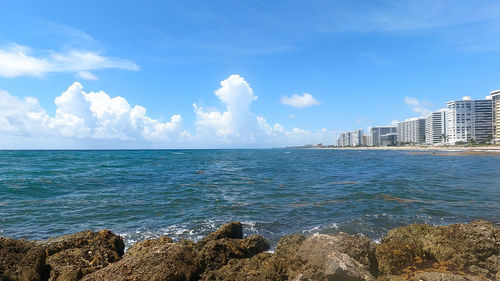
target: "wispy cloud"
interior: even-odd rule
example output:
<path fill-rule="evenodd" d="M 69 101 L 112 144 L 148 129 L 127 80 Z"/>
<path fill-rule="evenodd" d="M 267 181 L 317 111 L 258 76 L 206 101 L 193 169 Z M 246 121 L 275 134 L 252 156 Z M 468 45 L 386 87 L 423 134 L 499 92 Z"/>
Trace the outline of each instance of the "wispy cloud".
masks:
<path fill-rule="evenodd" d="M 48 54 L 36 56 L 31 48 L 16 44 L 11 44 L 0 49 L 0 77 L 10 78 L 22 76 L 43 76 L 50 73 L 65 72 L 77 72 L 113 68 L 131 70 L 139 70 L 139 66 L 130 60 L 104 56 L 96 52 L 83 50 L 72 50 L 64 52 L 49 51 Z"/>
<path fill-rule="evenodd" d="M 295 94 L 290 97 L 284 95 L 281 99 L 281 103 L 287 105 L 298 108 L 308 107 L 316 105 L 320 104 L 319 103 L 311 94 L 307 93 L 303 93 L 302 95 Z"/>
<path fill-rule="evenodd" d="M 404 103 L 412 109 L 415 113 L 419 113 L 422 117 L 431 113 L 430 107 L 432 107 L 431 103 L 424 100 L 419 100 L 416 98 L 408 96 L 404 98 Z"/>

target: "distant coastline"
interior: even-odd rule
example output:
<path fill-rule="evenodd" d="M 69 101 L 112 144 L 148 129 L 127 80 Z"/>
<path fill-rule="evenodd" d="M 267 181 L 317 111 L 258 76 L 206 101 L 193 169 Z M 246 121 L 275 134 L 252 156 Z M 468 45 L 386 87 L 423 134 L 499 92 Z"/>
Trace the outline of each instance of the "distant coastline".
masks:
<path fill-rule="evenodd" d="M 475 152 L 480 153 L 500 153 L 500 145 L 489 145 L 467 146 L 453 146 L 448 146 L 387 146 L 369 147 L 365 146 L 353 147 L 316 146 L 312 146 L 294 147 L 292 148 L 307 149 L 332 150 L 354 150 L 385 151 L 423 151 L 427 152 L 431 151 L 452 152 L 466 152 L 471 154 Z"/>

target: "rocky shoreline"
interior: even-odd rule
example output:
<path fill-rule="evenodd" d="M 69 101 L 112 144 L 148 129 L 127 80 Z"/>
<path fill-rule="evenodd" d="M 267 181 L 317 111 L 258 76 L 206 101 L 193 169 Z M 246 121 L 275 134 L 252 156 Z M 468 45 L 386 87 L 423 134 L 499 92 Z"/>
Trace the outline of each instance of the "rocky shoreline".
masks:
<path fill-rule="evenodd" d="M 487 221 L 476 221 L 466 224 L 454 224 L 446 226 L 433 226 L 422 224 L 415 224 L 390 230 L 380 243 L 375 243 L 363 236 L 340 233 L 336 235 L 316 234 L 308 237 L 298 234 L 289 235 L 281 238 L 274 253 L 268 252 L 270 246 L 264 237 L 256 235 L 243 238 L 242 223 L 234 222 L 224 225 L 198 242 L 182 239 L 175 242 L 167 236 L 138 242 L 124 253 L 125 246 L 122 238 L 108 230 L 102 230 L 98 232 L 88 231 L 57 237 L 44 241 L 27 241 L 0 237 L 0 281 L 15 280 L 86 281 L 109 280 L 170 280 L 174 281 L 193 280 L 213 281 L 266 280 L 275 281 L 288 280 L 299 281 L 332 280 L 354 281 L 361 280 L 380 280 L 384 281 L 413 280 L 431 281 L 446 280 L 455 281 L 500 280 L 500 228 Z"/>

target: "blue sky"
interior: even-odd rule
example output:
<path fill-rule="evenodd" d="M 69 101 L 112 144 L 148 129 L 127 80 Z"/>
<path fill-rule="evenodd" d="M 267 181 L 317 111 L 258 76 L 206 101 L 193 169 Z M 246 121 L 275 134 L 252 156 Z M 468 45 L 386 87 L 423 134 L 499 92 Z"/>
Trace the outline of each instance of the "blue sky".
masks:
<path fill-rule="evenodd" d="M 421 1 L 77 1 L 12 1 L 3 3 L 0 14 L 0 148 L 181 148 L 268 147 L 321 142 L 332 145 L 339 131 L 389 124 L 394 121 L 419 116 L 443 107 L 446 101 L 469 96 L 479 99 L 500 87 L 500 3 L 496 1 Z"/>

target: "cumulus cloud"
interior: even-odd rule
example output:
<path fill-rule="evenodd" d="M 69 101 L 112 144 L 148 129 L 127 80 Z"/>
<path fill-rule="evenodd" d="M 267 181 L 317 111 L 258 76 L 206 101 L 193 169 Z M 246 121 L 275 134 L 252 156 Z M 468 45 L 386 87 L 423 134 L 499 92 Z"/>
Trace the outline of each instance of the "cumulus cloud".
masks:
<path fill-rule="evenodd" d="M 404 98 L 404 103 L 408 106 L 412 108 L 412 109 L 415 113 L 419 113 L 421 116 L 425 116 L 431 113 L 432 111 L 428 108 L 432 106 L 432 104 L 428 102 L 423 100 L 419 100 L 416 98 L 408 96 Z"/>
<path fill-rule="evenodd" d="M 240 75 L 232 75 L 221 82 L 221 88 L 214 93 L 226 107 L 225 111 L 208 111 L 194 103 L 193 107 L 198 119 L 196 120 L 197 130 L 196 139 L 203 141 L 208 141 L 212 143 L 259 145 L 300 145 L 306 143 L 329 142 L 333 142 L 333 135 L 327 130 L 321 130 L 317 132 L 313 132 L 295 127 L 291 130 L 286 130 L 281 124 L 277 123 L 271 126 L 263 116 L 258 116 L 251 111 L 251 104 L 258 99 L 249 84 Z"/>
<path fill-rule="evenodd" d="M 40 105 L 37 99 L 29 97 L 22 100 L 4 91 L 0 92 L 0 132 L 5 135 L 12 136 L 52 137 L 59 138 L 86 139 L 131 140 L 138 141 L 144 140 L 153 141 L 175 141 L 181 132 L 182 124 L 182 119 L 180 115 L 173 115 L 169 122 L 161 122 L 147 116 L 145 107 L 137 106 L 131 107 L 124 97 L 111 97 L 103 91 L 85 93 L 80 83 L 75 82 L 59 96 L 55 98 L 56 112 L 54 116 L 50 116 Z"/>
<path fill-rule="evenodd" d="M 124 97 L 109 95 L 103 91 L 85 92 L 80 82 L 75 82 L 54 100 L 56 108 L 54 114 L 50 114 L 42 108 L 36 98 L 28 97 L 21 99 L 1 90 L 0 93 L 0 147 L 5 147 L 9 139 L 11 148 L 22 139 L 24 147 L 36 148 L 40 139 L 44 138 L 53 141 L 51 147 L 56 147 L 66 141 L 80 141 L 77 147 L 92 148 L 93 141 L 107 141 L 106 147 L 121 147 L 122 142 L 132 144 L 126 147 L 186 147 L 208 148 L 221 147 L 264 147 L 326 143 L 334 143 L 334 132 L 324 129 L 312 131 L 295 127 L 288 130 L 279 123 L 269 123 L 266 118 L 253 112 L 250 106 L 258 99 L 249 84 L 244 78 L 238 75 L 232 75 L 220 83 L 220 88 L 213 93 L 224 106 L 224 110 L 208 109 L 193 103 L 194 112 L 196 116 L 195 129 L 193 133 L 183 129 L 183 118 L 178 114 L 173 115 L 166 123 L 148 116 L 145 108 L 139 105 L 131 106 Z"/>
<path fill-rule="evenodd" d="M 84 75 L 80 77 L 87 79 L 92 75 L 93 79 L 97 77 L 85 71 L 113 68 L 131 70 L 137 70 L 140 68 L 132 61 L 119 58 L 107 57 L 91 51 L 73 50 L 66 52 L 59 52 L 51 51 L 47 54 L 43 56 L 35 56 L 32 50 L 28 47 L 16 44 L 11 44 L 0 49 L 0 76 L 6 78 L 10 78 L 22 76 L 31 76 L 40 77 L 49 73 L 60 72 L 76 72 Z M 84 77 L 86 74 L 87 78 Z"/>
<path fill-rule="evenodd" d="M 284 95 L 281 99 L 281 103 L 287 105 L 298 108 L 314 106 L 312 105 L 318 105 L 319 103 L 311 94 L 307 93 L 303 93 L 303 95 L 301 95 L 295 94 L 290 97 Z"/>

